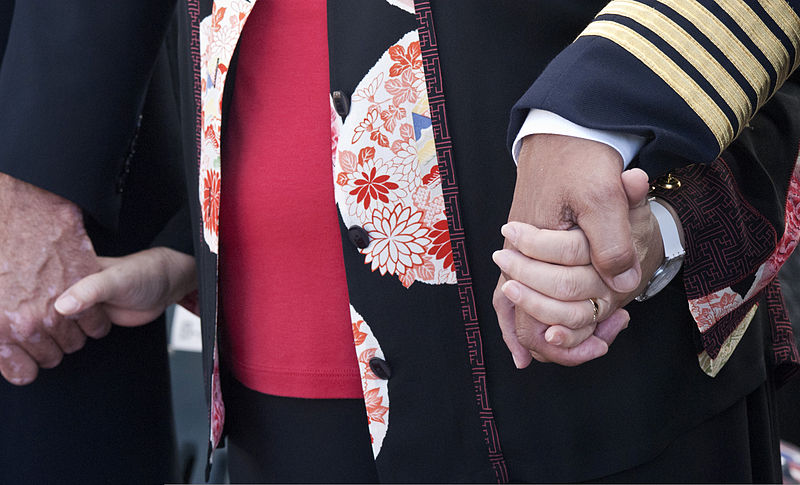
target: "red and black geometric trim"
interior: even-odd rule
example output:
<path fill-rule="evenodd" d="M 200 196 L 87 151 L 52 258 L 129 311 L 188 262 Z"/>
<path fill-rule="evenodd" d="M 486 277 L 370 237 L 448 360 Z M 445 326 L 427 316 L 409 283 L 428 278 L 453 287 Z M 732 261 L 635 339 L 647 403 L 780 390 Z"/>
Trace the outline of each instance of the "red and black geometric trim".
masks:
<path fill-rule="evenodd" d="M 466 251 L 464 230 L 461 221 L 452 144 L 446 120 L 444 97 L 438 52 L 438 46 L 429 2 L 416 0 L 415 6 L 422 57 L 426 77 L 429 105 L 434 133 L 438 163 L 440 172 L 459 292 L 469 358 L 472 374 L 474 390 L 478 405 L 490 461 L 496 476 L 498 483 L 508 483 L 508 474 L 492 409 L 489 402 L 482 343 Z"/>
<path fill-rule="evenodd" d="M 695 164 L 673 171 L 673 175 L 681 181 L 681 188 L 670 190 L 656 189 L 654 195 L 666 200 L 675 208 L 686 233 L 686 255 L 684 263 L 684 282 L 688 299 L 697 299 L 726 288 L 736 286 L 745 275 L 753 275 L 760 265 L 768 259 L 776 247 L 777 235 L 775 228 L 749 204 L 737 190 L 735 181 L 728 167 L 723 160 L 719 159 L 710 164 Z"/>
<path fill-rule="evenodd" d="M 199 0 L 187 0 L 187 7 L 190 25 L 190 55 L 192 64 L 193 82 L 193 90 L 195 113 L 195 139 L 196 161 L 199 167 L 200 159 L 202 115 L 201 88 L 201 58 L 199 34 L 200 12 Z"/>
<path fill-rule="evenodd" d="M 800 357 L 798 353 L 797 345 L 785 305 L 779 280 L 775 279 L 768 286 L 766 290 L 766 302 L 770 317 L 773 352 L 773 365 L 777 386 L 781 385 L 800 371 Z"/>

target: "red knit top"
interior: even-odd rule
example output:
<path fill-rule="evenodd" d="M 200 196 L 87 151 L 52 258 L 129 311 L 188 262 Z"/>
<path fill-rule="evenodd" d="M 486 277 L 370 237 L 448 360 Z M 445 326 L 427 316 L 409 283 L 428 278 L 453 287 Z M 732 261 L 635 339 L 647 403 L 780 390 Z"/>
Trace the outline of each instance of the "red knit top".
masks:
<path fill-rule="evenodd" d="M 326 0 L 283 1 L 279 0 L 260 0 L 250 15 L 239 43 L 234 92 L 224 130 L 220 226 L 220 286 L 224 360 L 238 380 L 251 389 L 274 395 L 304 398 L 362 398 L 361 386 L 353 341 L 338 216 L 334 202 L 331 149 Z"/>

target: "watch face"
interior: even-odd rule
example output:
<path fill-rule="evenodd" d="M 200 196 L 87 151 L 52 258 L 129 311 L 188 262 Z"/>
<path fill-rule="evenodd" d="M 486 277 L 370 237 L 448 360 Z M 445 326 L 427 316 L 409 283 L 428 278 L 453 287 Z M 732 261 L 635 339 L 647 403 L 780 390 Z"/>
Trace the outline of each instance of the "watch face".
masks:
<path fill-rule="evenodd" d="M 682 261 L 682 259 L 684 258 L 677 258 L 669 261 L 663 266 L 658 269 L 651 280 L 649 287 L 647 289 L 647 297 L 654 295 L 663 289 L 674 277 L 680 270 Z"/>

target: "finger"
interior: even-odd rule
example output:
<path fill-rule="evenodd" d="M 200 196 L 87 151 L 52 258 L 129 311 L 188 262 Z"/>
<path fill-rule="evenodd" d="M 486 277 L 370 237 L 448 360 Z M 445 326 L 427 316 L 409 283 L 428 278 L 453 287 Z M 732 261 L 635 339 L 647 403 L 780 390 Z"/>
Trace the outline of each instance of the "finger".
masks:
<path fill-rule="evenodd" d="M 608 344 L 595 336 L 591 336 L 575 347 L 565 348 L 549 344 L 545 341 L 545 336 L 548 326 L 542 324 L 523 312 L 517 311 L 516 330 L 520 343 L 531 350 L 531 355 L 539 362 L 551 362 L 567 366 L 576 366 L 605 355 L 608 351 Z"/>
<path fill-rule="evenodd" d="M 545 341 L 552 345 L 566 348 L 575 347 L 590 337 L 595 333 L 596 324 L 591 324 L 577 329 L 573 329 L 560 325 L 554 325 L 549 327 L 545 332 Z"/>
<path fill-rule="evenodd" d="M 633 169 L 624 171 L 621 176 L 623 187 L 629 204 L 629 208 L 633 209 L 646 205 L 649 188 L 648 176 L 642 169 L 635 168 Z"/>
<path fill-rule="evenodd" d="M 572 329 L 577 329 L 595 323 L 594 304 L 587 299 L 575 301 L 562 301 L 542 294 L 514 280 L 509 280 L 500 288 L 505 296 L 515 304 L 517 310 L 522 310 L 542 323 L 549 325 L 562 325 Z M 596 299 L 598 307 L 598 318 L 604 318 L 602 312 L 607 311 L 610 305 L 601 299 Z"/>
<path fill-rule="evenodd" d="M 519 369 L 527 367 L 531 361 L 531 356 L 526 348 L 521 345 L 517 339 L 515 327 L 515 315 L 514 304 L 502 293 L 501 288 L 505 282 L 505 278 L 501 276 L 498 283 L 493 296 L 493 305 L 496 312 L 499 325 L 502 333 L 503 339 L 512 355 L 515 366 Z"/>
<path fill-rule="evenodd" d="M 98 339 L 107 335 L 111 331 L 112 323 L 104 311 L 101 305 L 95 305 L 77 315 L 77 324 L 84 333 L 91 338 Z"/>
<path fill-rule="evenodd" d="M 36 379 L 39 367 L 31 356 L 26 353 L 21 347 L 13 344 L 0 344 L 0 374 L 10 383 L 16 385 L 25 385 L 30 383 Z"/>
<path fill-rule="evenodd" d="M 534 226 L 520 222 L 513 221 L 506 224 L 500 229 L 507 241 L 516 249 L 528 257 L 545 262 L 564 265 L 574 266 L 591 264 L 588 241 L 582 231 L 572 231 L 540 229 Z"/>
<path fill-rule="evenodd" d="M 612 315 L 598 324 L 594 335 L 606 342 L 610 346 L 621 331 L 627 328 L 630 320 L 630 317 L 627 311 L 623 309 L 617 309 Z"/>
<path fill-rule="evenodd" d="M 565 301 L 585 300 L 606 293 L 605 286 L 592 266 L 564 266 L 547 263 L 532 259 L 514 250 L 506 249 L 497 251 L 493 255 L 493 259 L 509 280 L 514 280 L 538 292 L 555 299 Z"/>
<path fill-rule="evenodd" d="M 52 368 L 57 366 L 63 358 L 63 351 L 49 335 L 41 332 L 35 332 L 27 337 L 27 339 L 18 341 L 17 345 L 25 351 L 36 363 L 40 368 Z"/>
<path fill-rule="evenodd" d="M 638 287 L 641 277 L 641 270 L 634 248 L 628 215 L 629 209 L 628 199 L 620 183 L 610 185 L 604 189 L 600 188 L 594 193 L 591 200 L 582 201 L 582 208 L 577 215 L 578 226 L 583 230 L 589 242 L 592 263 L 608 286 L 620 293 L 627 293 Z"/>
<path fill-rule="evenodd" d="M 114 288 L 111 272 L 106 271 L 102 271 L 90 275 L 83 278 L 62 293 L 55 302 L 55 308 L 61 315 L 68 316 L 75 315 L 94 305 L 102 302 L 108 299 L 113 292 Z"/>
<path fill-rule="evenodd" d="M 64 353 L 72 353 L 80 349 L 84 346 L 86 339 L 86 335 L 74 321 L 66 319 L 56 312 L 51 309 L 43 320 L 43 325 L 44 329 L 56 343 Z"/>

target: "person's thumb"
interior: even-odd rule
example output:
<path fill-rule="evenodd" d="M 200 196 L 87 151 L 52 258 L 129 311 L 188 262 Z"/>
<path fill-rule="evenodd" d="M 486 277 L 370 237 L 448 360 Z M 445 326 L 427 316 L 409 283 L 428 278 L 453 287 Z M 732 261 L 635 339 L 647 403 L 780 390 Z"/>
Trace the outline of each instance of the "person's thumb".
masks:
<path fill-rule="evenodd" d="M 629 204 L 629 209 L 635 209 L 644 206 L 647 201 L 647 195 L 649 191 L 649 183 L 647 174 L 641 169 L 636 168 L 624 171 L 621 175 L 622 184 Z"/>
<path fill-rule="evenodd" d="M 66 290 L 57 299 L 54 306 L 59 313 L 65 316 L 69 316 L 77 314 L 98 303 L 106 301 L 113 292 L 113 284 L 107 271 L 102 271 L 85 277 Z"/>

